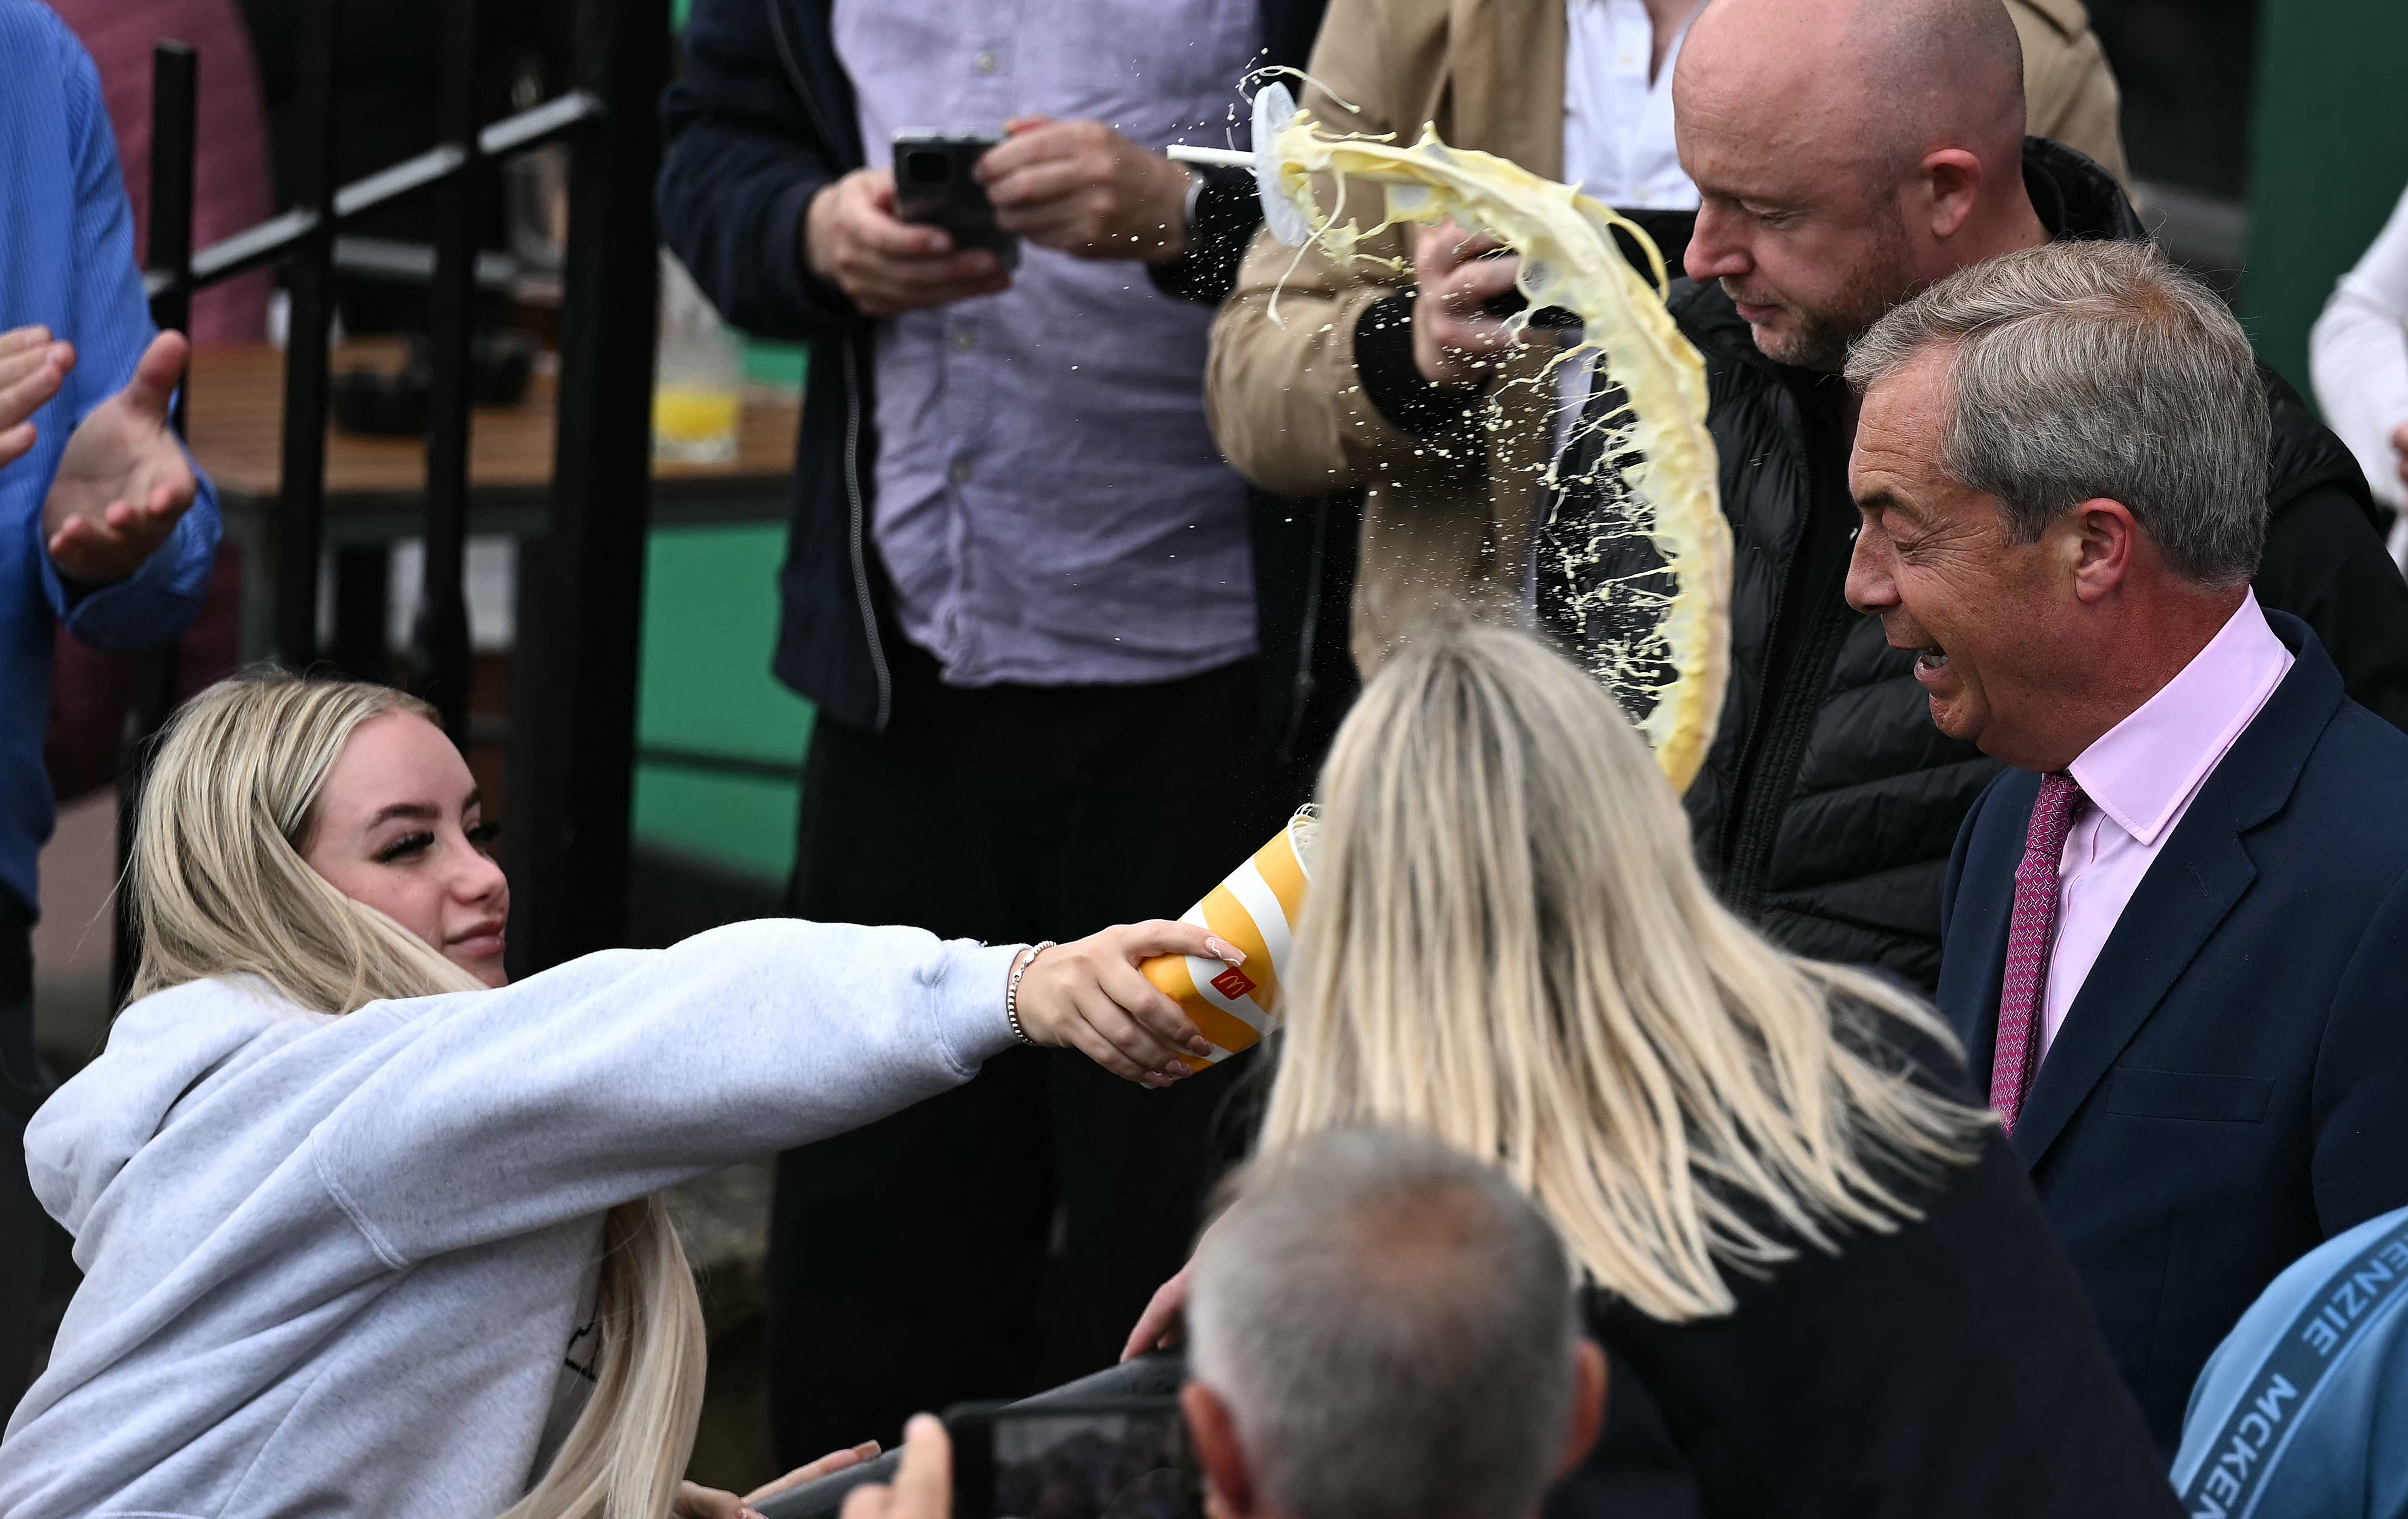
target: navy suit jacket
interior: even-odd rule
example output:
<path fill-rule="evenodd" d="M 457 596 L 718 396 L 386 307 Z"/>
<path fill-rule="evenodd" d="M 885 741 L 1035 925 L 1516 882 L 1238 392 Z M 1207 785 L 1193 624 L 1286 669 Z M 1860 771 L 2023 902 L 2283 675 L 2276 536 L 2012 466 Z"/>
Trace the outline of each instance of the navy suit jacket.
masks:
<path fill-rule="evenodd" d="M 2071 1260 L 2111 1352 L 2171 1459 L 2193 1382 L 2213 1350 L 2280 1269 L 2325 1240 L 2408 1201 L 2408 737 L 2346 697 L 2337 670 L 2302 622 L 2269 611 L 2268 622 L 2297 660 L 2262 710 L 2207 780 L 2125 908 L 2035 1076 L 2013 1141 Z M 1992 1060 L 2014 888 L 2039 777 L 2011 769 L 1984 792 L 1958 834 L 1946 881 L 1940 1004 L 1985 1091 Z"/>

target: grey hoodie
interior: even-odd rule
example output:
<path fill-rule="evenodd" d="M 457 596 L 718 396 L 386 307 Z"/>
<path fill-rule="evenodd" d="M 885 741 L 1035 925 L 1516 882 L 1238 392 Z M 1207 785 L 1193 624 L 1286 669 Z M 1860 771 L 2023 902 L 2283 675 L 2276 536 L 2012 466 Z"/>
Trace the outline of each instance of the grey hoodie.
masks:
<path fill-rule="evenodd" d="M 49 1369 L 18 1407 L 0 1443 L 0 1515 L 302 1516 L 344 1514 L 489 1519 L 525 1492 L 605 1210 L 734 1162 L 855 1127 L 964 1081 L 1013 1040 L 1001 1003 L 1011 950 L 942 941 L 918 930 L 765 921 L 711 931 L 666 951 L 597 953 L 502 990 L 375 1004 L 341 1018 L 303 1012 L 250 980 L 197 982 L 147 997 L 119 1017 L 105 1053 L 43 1107 L 26 1134 L 28 1168 L 42 1203 L 73 1235 L 85 1280 L 64 1321 Z"/>

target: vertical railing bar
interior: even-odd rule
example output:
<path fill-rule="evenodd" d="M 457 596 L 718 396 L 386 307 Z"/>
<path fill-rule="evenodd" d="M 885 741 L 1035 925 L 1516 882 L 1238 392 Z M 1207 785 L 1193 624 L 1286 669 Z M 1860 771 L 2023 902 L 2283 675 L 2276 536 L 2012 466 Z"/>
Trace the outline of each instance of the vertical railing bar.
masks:
<path fill-rule="evenodd" d="M 276 652 L 288 668 L 305 668 L 315 660 L 320 557 L 323 536 L 325 440 L 329 394 L 329 344 L 333 317 L 333 195 L 336 188 L 335 129 L 336 29 L 338 0 L 302 0 L 297 51 L 297 83 L 293 129 L 299 146 L 294 181 L 296 208 L 314 213 L 315 224 L 285 265 L 290 303 L 275 565 Z"/>
<path fill-rule="evenodd" d="M 437 131 L 440 141 L 466 156 L 433 191 L 435 265 L 427 337 L 430 369 L 423 566 L 421 600 L 412 638 L 416 688 L 437 708 L 453 740 L 466 746 L 473 656 L 464 593 L 465 548 L 470 490 L 471 353 L 476 265 L 475 213 L 484 175 L 479 148 L 476 92 L 479 19 L 477 0 L 445 0 Z"/>
<path fill-rule="evenodd" d="M 194 49 L 181 41 L 162 39 L 154 45 L 146 274 L 164 277 L 150 303 L 154 326 L 190 333 L 197 116 L 197 57 Z M 124 881 L 153 738 L 172 703 L 177 662 L 173 646 L 136 655 L 130 662 L 128 698 L 118 751 L 116 880 Z M 121 889 L 112 897 L 111 1008 L 122 1005 L 139 963 L 138 927 L 128 894 Z M 184 390 L 179 386 L 171 421 L 180 434 L 186 423 Z"/>
<path fill-rule="evenodd" d="M 511 972 L 520 975 L 621 940 L 625 913 L 637 680 L 650 490 L 650 426 L 659 254 L 651 192 L 660 161 L 656 103 L 666 83 L 671 43 L 667 0 L 585 0 L 579 12 L 580 86 L 600 95 L 606 111 L 573 134 L 553 489 L 547 535 L 522 562 L 523 575 L 534 568 L 519 625 L 520 665 L 514 675 L 508 812 L 516 909 L 509 938 Z"/>

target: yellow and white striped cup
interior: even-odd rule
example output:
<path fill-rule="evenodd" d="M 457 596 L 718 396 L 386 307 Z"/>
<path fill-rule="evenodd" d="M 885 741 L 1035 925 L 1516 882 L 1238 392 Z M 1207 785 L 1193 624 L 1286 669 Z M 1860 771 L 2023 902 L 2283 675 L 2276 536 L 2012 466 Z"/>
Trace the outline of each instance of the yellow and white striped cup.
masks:
<path fill-rule="evenodd" d="M 1278 1013 L 1281 974 L 1292 964 L 1294 932 L 1300 921 L 1312 865 L 1316 820 L 1312 807 L 1300 808 L 1283 829 L 1182 918 L 1201 925 L 1245 953 L 1242 967 L 1194 956 L 1166 955 L 1145 961 L 1140 968 L 1152 982 L 1176 1000 L 1215 1048 L 1209 1056 L 1180 1055 L 1193 1068 L 1199 1069 L 1254 1045 L 1273 1026 Z"/>

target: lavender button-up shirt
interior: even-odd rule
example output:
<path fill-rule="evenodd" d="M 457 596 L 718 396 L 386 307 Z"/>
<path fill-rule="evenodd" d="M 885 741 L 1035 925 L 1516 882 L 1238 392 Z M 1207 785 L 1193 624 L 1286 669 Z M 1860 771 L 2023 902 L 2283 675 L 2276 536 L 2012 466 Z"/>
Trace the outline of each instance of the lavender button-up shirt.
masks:
<path fill-rule="evenodd" d="M 1091 262 L 1027 244 L 1008 292 L 897 317 L 878 329 L 874 539 L 894 582 L 904 633 L 940 659 L 948 683 L 1150 683 L 1203 672 L 1255 652 L 1244 485 L 1221 459 L 1207 428 L 1200 392 L 1211 310 L 1162 295 L 1137 262 Z M 1228 144 L 1237 86 L 1257 51 L 1257 0 L 838 0 L 833 15 L 836 50 L 855 87 L 863 140 L 881 165 L 897 130 L 993 131 L 1018 115 L 1099 120 L 1151 149 L 1177 140 Z"/>

